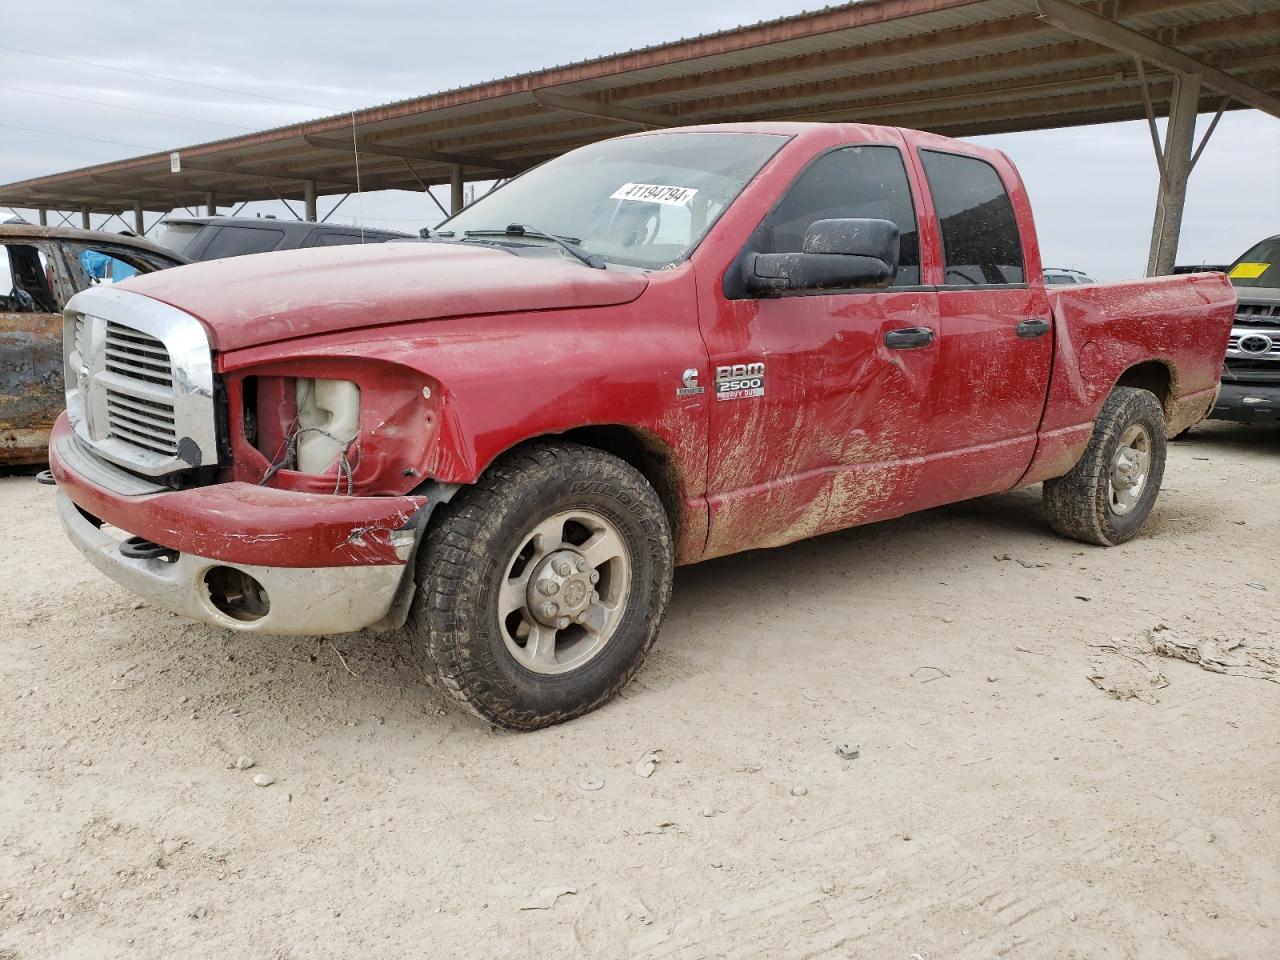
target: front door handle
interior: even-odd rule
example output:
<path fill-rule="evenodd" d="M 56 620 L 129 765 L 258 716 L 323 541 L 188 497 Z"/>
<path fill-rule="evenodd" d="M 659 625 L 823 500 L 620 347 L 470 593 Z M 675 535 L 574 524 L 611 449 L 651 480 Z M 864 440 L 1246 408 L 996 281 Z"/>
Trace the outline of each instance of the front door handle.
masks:
<path fill-rule="evenodd" d="M 1048 332 L 1050 328 L 1050 323 L 1048 320 L 1039 318 L 1031 318 L 1018 323 L 1015 328 L 1017 336 L 1023 338 L 1033 338 L 1041 336 Z"/>
<path fill-rule="evenodd" d="M 934 339 L 933 331 L 927 327 L 909 327 L 891 330 L 886 333 L 884 339 L 885 346 L 891 349 L 914 349 L 928 346 Z"/>

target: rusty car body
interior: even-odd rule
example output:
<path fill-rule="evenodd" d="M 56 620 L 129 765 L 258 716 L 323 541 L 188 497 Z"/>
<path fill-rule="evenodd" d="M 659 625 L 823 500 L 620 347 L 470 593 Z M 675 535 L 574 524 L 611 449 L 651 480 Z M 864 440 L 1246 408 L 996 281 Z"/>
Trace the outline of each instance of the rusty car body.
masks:
<path fill-rule="evenodd" d="M 131 236 L 68 228 L 0 223 L 0 343 L 0 466 L 45 463 L 50 430 L 65 404 L 63 383 L 62 310 L 73 295 L 91 286 L 188 262 L 185 258 L 155 244 Z"/>

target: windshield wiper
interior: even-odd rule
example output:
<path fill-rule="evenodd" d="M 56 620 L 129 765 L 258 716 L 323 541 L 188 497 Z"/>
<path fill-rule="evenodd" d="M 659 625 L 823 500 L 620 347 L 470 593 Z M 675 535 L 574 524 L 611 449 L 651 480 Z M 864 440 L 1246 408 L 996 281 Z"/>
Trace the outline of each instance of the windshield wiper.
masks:
<path fill-rule="evenodd" d="M 606 262 L 596 255 L 587 253 L 576 245 L 582 242 L 579 238 L 557 236 L 528 225 L 513 223 L 501 230 L 464 230 L 465 237 L 505 236 L 514 237 L 524 236 L 549 240 L 555 243 L 572 256 L 593 269 L 606 269 Z"/>

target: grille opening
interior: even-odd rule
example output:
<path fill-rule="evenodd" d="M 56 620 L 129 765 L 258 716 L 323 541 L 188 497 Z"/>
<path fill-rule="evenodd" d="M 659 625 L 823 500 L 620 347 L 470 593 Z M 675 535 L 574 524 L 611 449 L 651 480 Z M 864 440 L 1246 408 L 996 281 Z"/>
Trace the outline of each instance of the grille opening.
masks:
<path fill-rule="evenodd" d="M 243 571 L 231 567 L 219 566 L 208 569 L 203 578 L 211 604 L 220 612 L 240 622 L 250 623 L 261 619 L 269 613 L 270 605 L 267 593 L 261 583 Z"/>
<path fill-rule="evenodd" d="M 172 370 L 171 359 L 167 349 L 162 341 L 148 334 L 108 321 L 106 330 L 105 353 L 105 366 L 107 370 L 132 379 L 139 380 L 161 386 L 172 387 Z"/>
<path fill-rule="evenodd" d="M 176 454 L 178 440 L 175 424 L 174 409 L 172 405 L 124 394 L 118 391 L 108 389 L 106 394 L 108 423 L 111 435 L 152 452 L 169 455 Z"/>
<path fill-rule="evenodd" d="M 1273 326 L 1280 321 L 1280 305 L 1250 304 L 1237 304 L 1235 319 L 1237 324 Z"/>

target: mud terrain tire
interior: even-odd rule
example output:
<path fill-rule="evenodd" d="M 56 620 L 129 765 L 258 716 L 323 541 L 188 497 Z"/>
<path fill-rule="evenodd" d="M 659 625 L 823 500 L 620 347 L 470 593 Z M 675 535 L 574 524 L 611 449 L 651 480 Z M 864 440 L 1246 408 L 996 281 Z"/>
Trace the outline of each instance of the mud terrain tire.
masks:
<path fill-rule="evenodd" d="M 1154 394 L 1143 389 L 1116 387 L 1103 405 L 1084 455 L 1068 474 L 1043 482 L 1044 507 L 1051 527 L 1059 534 L 1093 544 L 1114 546 L 1135 537 L 1151 510 L 1158 495 L 1166 460 L 1166 436 L 1163 409 Z M 1135 454 L 1144 465 L 1141 486 L 1135 491 L 1118 489 L 1134 477 Z M 1116 502 L 1130 496 L 1129 504 Z M 1134 438 L 1125 446 L 1126 438 Z"/>
<path fill-rule="evenodd" d="M 565 441 L 538 441 L 518 447 L 495 462 L 477 483 L 462 490 L 434 517 L 419 557 L 417 594 L 406 626 L 414 647 L 454 698 L 486 721 L 513 729 L 532 730 L 575 718 L 607 702 L 635 675 L 656 638 L 672 587 L 673 552 L 670 528 L 660 499 L 644 477 L 624 461 L 598 450 Z M 575 513 L 602 521 L 622 559 L 628 586 L 612 588 L 625 591 L 614 610 L 611 632 L 579 666 L 551 663 L 549 673 L 519 646 L 510 617 L 536 631 L 553 630 L 552 656 L 563 633 L 531 621 L 542 601 L 582 597 L 582 576 L 560 563 L 579 583 L 563 582 L 564 594 L 545 598 L 528 587 L 525 595 L 536 600 L 521 612 L 501 614 L 513 570 L 521 570 L 520 550 L 526 551 L 529 576 L 555 577 L 546 564 L 555 564 L 554 552 L 529 546 L 543 542 L 535 531 Z M 569 548 L 574 525 L 570 519 L 562 546 Z M 586 635 L 585 627 L 570 626 L 580 640 Z M 595 585 L 604 591 L 611 575 Z"/>

